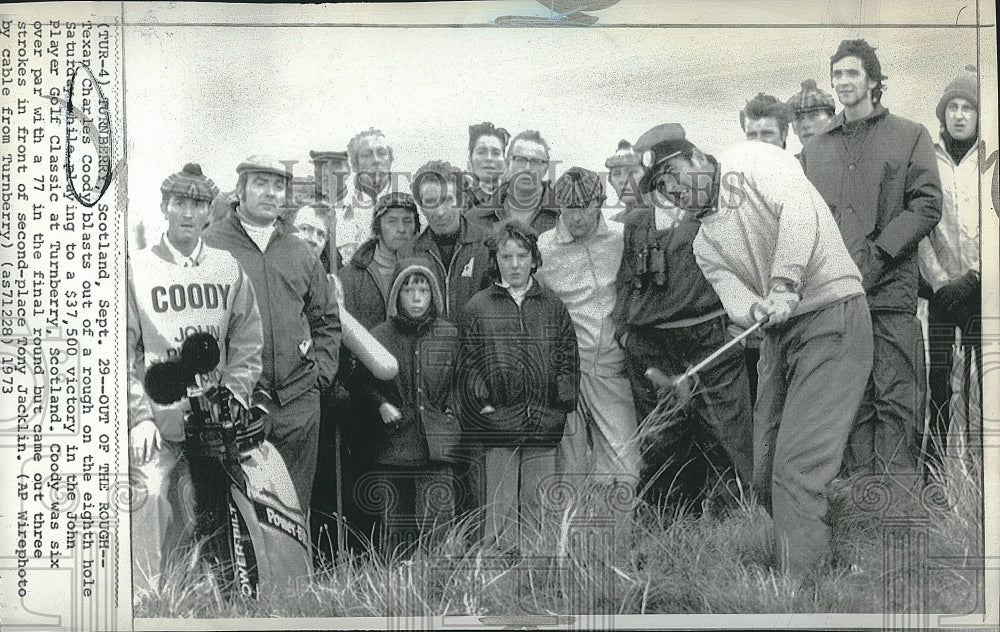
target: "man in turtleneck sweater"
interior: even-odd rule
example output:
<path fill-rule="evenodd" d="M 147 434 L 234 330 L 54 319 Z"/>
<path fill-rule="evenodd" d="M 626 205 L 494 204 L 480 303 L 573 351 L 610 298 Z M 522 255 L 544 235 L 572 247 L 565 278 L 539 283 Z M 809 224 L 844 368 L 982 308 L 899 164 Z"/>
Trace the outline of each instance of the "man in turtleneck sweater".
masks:
<path fill-rule="evenodd" d="M 283 164 L 270 155 L 253 155 L 237 167 L 236 204 L 228 216 L 211 224 L 202 236 L 207 245 L 229 251 L 250 278 L 256 293 L 263 325 L 262 373 L 260 385 L 271 397 L 265 422 L 267 438 L 278 450 L 285 462 L 304 511 L 309 509 L 316 465 L 320 422 L 320 391 L 328 387 L 337 373 L 341 329 L 338 306 L 322 265 L 305 242 L 294 234 L 294 229 L 280 218 L 289 174 Z"/>
<path fill-rule="evenodd" d="M 406 257 L 412 253 L 413 243 L 420 227 L 419 213 L 411 195 L 403 193 L 392 193 L 378 199 L 374 212 L 371 229 L 374 236 L 361 244 L 348 264 L 340 272 L 340 278 L 344 293 L 344 306 L 366 329 L 370 329 L 386 320 L 386 300 L 398 259 Z"/>
<path fill-rule="evenodd" d="M 980 273 L 978 135 L 979 103 L 975 67 L 969 66 L 947 86 L 936 108 L 937 117 L 941 124 L 940 139 L 935 148 L 943 195 L 942 217 L 935 229 L 919 244 L 920 270 L 924 280 L 934 292 L 929 300 L 928 323 L 932 353 L 929 374 L 931 414 L 927 451 L 933 466 L 941 466 L 949 432 L 952 403 L 951 373 L 955 357 L 956 327 L 960 336 L 960 347 L 964 362 L 960 362 L 966 405 L 982 393 L 968 392 L 973 372 L 971 358 L 974 350 L 977 362 L 975 373 L 982 375 L 981 339 L 981 280 Z M 967 443 L 975 438 L 966 436 Z"/>

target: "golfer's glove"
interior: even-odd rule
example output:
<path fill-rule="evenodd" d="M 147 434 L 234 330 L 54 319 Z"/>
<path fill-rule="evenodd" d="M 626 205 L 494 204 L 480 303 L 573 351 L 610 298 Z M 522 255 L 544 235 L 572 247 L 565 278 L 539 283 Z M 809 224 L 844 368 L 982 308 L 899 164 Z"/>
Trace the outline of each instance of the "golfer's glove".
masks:
<path fill-rule="evenodd" d="M 772 326 L 785 322 L 790 318 L 801 299 L 801 297 L 795 291 L 774 289 L 768 295 L 765 299 L 769 315 L 768 326 Z"/>

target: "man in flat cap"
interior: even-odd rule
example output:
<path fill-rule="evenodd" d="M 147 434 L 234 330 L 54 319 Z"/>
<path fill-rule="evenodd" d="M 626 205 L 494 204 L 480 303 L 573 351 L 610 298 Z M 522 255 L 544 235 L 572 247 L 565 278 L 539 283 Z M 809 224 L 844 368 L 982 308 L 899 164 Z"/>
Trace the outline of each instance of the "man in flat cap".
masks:
<path fill-rule="evenodd" d="M 190 489 L 190 470 L 183 454 L 185 402 L 164 406 L 154 403 L 144 390 L 145 372 L 153 364 L 177 357 L 188 334 L 204 331 L 212 332 L 220 342 L 220 384 L 247 402 L 261 374 L 262 327 L 253 286 L 238 262 L 227 252 L 206 246 L 201 237 L 209 218 L 210 204 L 219 191 L 211 180 L 204 176 L 199 165 L 191 163 L 161 183 L 161 209 L 167 221 L 167 229 L 158 242 L 131 255 L 127 267 L 127 330 L 130 466 L 132 494 L 133 580 L 137 588 L 153 588 L 171 560 L 181 553 L 193 533 L 196 518 L 190 510 L 195 500 L 183 494 Z"/>
<path fill-rule="evenodd" d="M 765 142 L 784 149 L 786 144 L 788 129 L 792 117 L 790 108 L 773 96 L 764 93 L 760 93 L 749 101 L 739 114 L 741 126 L 746 136 L 746 140 Z"/>
<path fill-rule="evenodd" d="M 831 208 L 849 251 L 862 274 L 872 317 L 874 337 L 874 361 L 871 378 L 848 445 L 844 474 L 888 475 L 905 485 L 915 478 L 917 462 L 917 439 L 923 426 L 926 385 L 922 332 L 916 314 L 919 276 L 917 258 L 917 244 L 933 230 L 941 216 L 942 193 L 932 141 L 925 127 L 889 113 L 881 103 L 884 77 L 875 49 L 863 40 L 844 40 L 830 60 L 831 84 L 844 108 L 833 120 L 828 131 L 809 140 L 800 157 L 806 174 Z"/>
<path fill-rule="evenodd" d="M 337 302 L 323 267 L 310 248 L 280 216 L 287 183 L 291 175 L 275 157 L 254 154 L 238 165 L 236 192 L 238 201 L 228 217 L 212 224 L 205 233 L 205 243 L 228 251 L 237 259 L 252 281 L 257 293 L 264 333 L 261 385 L 270 396 L 269 413 L 265 419 L 266 437 L 278 450 L 285 461 L 304 512 L 309 508 L 316 465 L 320 420 L 320 391 L 330 385 L 337 372 L 341 330 Z"/>
<path fill-rule="evenodd" d="M 826 522 L 828 487 L 839 472 L 846 442 L 868 380 L 872 359 L 871 319 L 861 285 L 861 277 L 821 196 L 806 178 L 794 157 L 765 143 L 743 142 L 721 154 L 717 164 L 695 147 L 669 159 L 668 166 L 673 182 L 671 193 L 681 207 L 700 209 L 701 228 L 692 245 L 695 259 L 719 295 L 731 319 L 743 328 L 767 317 L 761 349 L 760 384 L 754 418 L 754 489 L 773 518 L 777 566 L 797 582 L 806 578 L 829 550 L 830 531 Z"/>
<path fill-rule="evenodd" d="M 624 244 L 621 223 L 608 224 L 602 212 L 605 196 L 600 174 L 575 166 L 560 176 L 553 187 L 561 211 L 557 226 L 539 236 L 538 246 L 543 262 L 535 277 L 555 293 L 567 307 L 576 332 L 580 356 L 580 387 L 577 414 L 570 415 L 559 449 L 564 476 L 574 485 L 589 477 L 602 484 L 618 483 L 634 490 L 639 470 L 639 457 L 635 443 L 636 417 L 630 385 L 625 373 L 625 354 L 614 337 L 613 311 L 616 299 L 616 273 L 620 265 Z"/>
<path fill-rule="evenodd" d="M 809 139 L 816 135 L 826 131 L 832 118 L 835 114 L 835 101 L 833 96 L 818 88 L 815 80 L 807 79 L 801 82 L 801 91 L 789 98 L 787 104 L 793 111 L 792 127 L 803 148 Z"/>
<path fill-rule="evenodd" d="M 669 159 L 693 148 L 680 125 L 673 123 L 655 126 L 635 142 L 647 172 L 640 183 L 644 198 L 620 217 L 624 225 L 624 251 L 616 282 L 618 298 L 614 316 L 616 336 L 624 349 L 638 418 L 644 420 L 658 402 L 657 388 L 644 374 L 651 367 L 667 375 L 679 375 L 729 341 L 728 320 L 722 303 L 696 263 L 691 247 L 700 225 L 695 212 L 676 205 L 670 191 Z M 742 481 L 750 481 L 752 462 L 752 423 L 749 386 L 742 350 L 737 346 L 698 374 L 703 387 L 697 390 L 685 412 L 690 423 L 677 424 L 662 446 L 655 446 L 660 454 L 643 454 L 643 484 L 656 480 L 650 491 L 675 489 L 681 502 L 701 499 L 713 470 L 724 471 L 732 464 Z"/>
<path fill-rule="evenodd" d="M 936 114 L 940 124 L 940 140 L 934 145 L 943 192 L 942 220 L 919 245 L 920 271 L 931 291 L 928 313 L 930 345 L 929 385 L 930 389 L 930 431 L 927 441 L 927 451 L 932 467 L 941 467 L 944 453 L 953 454 L 961 448 L 957 445 L 948 446 L 949 428 L 952 422 L 952 407 L 962 412 L 957 421 L 967 420 L 956 436 L 962 437 L 966 445 L 974 448 L 976 443 L 977 407 L 974 402 L 978 397 L 981 406 L 982 370 L 981 326 L 981 280 L 978 127 L 979 117 L 978 79 L 975 66 L 968 66 L 946 86 L 937 106 Z M 952 383 L 961 384 L 959 397 L 953 399 Z"/>

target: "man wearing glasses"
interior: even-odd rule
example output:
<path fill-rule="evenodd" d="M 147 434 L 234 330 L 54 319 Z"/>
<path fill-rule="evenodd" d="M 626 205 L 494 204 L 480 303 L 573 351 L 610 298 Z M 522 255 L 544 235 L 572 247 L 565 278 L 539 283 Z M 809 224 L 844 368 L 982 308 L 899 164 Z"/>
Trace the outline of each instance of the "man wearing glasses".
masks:
<path fill-rule="evenodd" d="M 513 218 L 529 226 L 539 234 L 553 228 L 558 223 L 559 211 L 548 179 L 549 161 L 549 146 L 539 132 L 527 129 L 514 137 L 507 151 L 505 181 L 501 186 L 495 203 L 480 207 L 474 206 L 468 210 L 468 219 L 488 229 L 501 220 Z"/>

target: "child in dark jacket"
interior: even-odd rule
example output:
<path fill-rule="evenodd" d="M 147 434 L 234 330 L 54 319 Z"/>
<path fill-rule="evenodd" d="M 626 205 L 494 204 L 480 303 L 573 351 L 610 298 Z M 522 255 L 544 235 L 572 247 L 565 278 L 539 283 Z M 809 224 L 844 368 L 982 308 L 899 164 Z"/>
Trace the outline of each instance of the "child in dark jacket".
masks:
<path fill-rule="evenodd" d="M 562 438 L 568 414 L 576 409 L 579 376 L 579 355 L 574 328 L 567 309 L 557 296 L 536 282 L 533 274 L 541 264 L 535 232 L 517 221 L 496 224 L 488 243 L 493 284 L 475 295 L 467 305 L 458 381 L 462 398 L 463 420 L 469 440 L 482 446 L 486 543 L 505 551 L 536 540 L 542 517 L 544 487 L 556 481 L 556 448 Z"/>
<path fill-rule="evenodd" d="M 437 278 L 424 260 L 412 259 L 399 262 L 388 296 L 387 321 L 375 327 L 371 333 L 398 361 L 400 373 L 391 381 L 380 381 L 369 375 L 358 382 L 365 384 L 366 409 L 373 415 L 375 468 L 359 481 L 359 497 L 380 514 L 383 523 L 382 550 L 388 554 L 399 548 L 408 552 L 420 534 L 447 521 L 453 516 L 454 504 L 451 460 L 460 436 L 460 426 L 452 410 L 454 366 L 459 344 L 457 327 L 437 316 L 443 309 L 443 300 Z"/>

